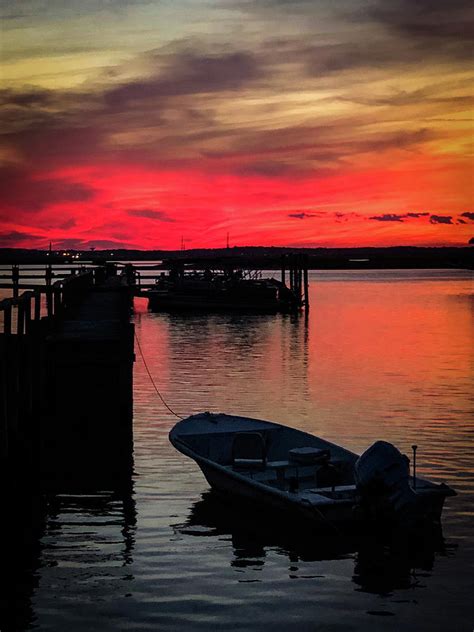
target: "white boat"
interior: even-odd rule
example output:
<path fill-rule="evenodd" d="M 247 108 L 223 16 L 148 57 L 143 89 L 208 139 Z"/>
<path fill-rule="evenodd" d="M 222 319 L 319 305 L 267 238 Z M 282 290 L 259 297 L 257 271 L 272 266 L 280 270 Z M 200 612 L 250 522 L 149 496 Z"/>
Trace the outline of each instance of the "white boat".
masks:
<path fill-rule="evenodd" d="M 437 484 L 409 474 L 409 460 L 390 444 L 379 440 L 360 456 L 337 445 L 299 430 L 278 424 L 239 416 L 207 412 L 191 416 L 177 423 L 170 432 L 170 441 L 177 450 L 196 461 L 211 487 L 232 497 L 257 502 L 261 508 L 272 509 L 304 519 L 323 527 L 358 522 L 381 522 L 412 527 L 416 523 L 439 520 L 445 498 L 456 493 L 445 484 Z"/>

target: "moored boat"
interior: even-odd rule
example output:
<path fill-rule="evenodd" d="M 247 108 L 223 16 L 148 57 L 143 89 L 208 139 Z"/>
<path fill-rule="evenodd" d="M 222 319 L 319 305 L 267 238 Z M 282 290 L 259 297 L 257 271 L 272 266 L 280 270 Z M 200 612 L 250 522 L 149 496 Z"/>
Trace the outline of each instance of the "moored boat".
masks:
<path fill-rule="evenodd" d="M 152 311 L 194 311 L 198 310 L 213 311 L 243 311 L 269 313 L 294 312 L 301 308 L 303 304 L 301 290 L 295 291 L 287 287 L 285 283 L 274 278 L 263 278 L 260 272 L 246 270 L 228 265 L 223 265 L 212 268 L 207 267 L 203 270 L 189 268 L 182 262 L 172 263 L 168 274 L 162 273 L 156 280 L 155 285 L 144 294 L 149 300 L 149 306 Z"/>
<path fill-rule="evenodd" d="M 200 413 L 178 422 L 169 433 L 170 441 L 177 450 L 196 461 L 212 488 L 233 497 L 256 502 L 262 507 L 268 507 L 322 526 L 334 526 L 357 522 L 388 524 L 411 527 L 439 520 L 446 497 L 455 495 L 454 490 L 444 484 L 437 484 L 417 476 L 410 476 L 408 459 L 389 443 L 378 441 L 361 456 L 333 443 L 299 430 L 271 422 L 224 414 Z"/>

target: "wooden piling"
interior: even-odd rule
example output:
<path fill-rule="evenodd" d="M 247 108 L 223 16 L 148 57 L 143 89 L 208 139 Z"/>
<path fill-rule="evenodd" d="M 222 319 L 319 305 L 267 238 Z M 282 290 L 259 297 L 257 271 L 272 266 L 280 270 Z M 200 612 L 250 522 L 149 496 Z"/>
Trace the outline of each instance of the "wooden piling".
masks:
<path fill-rule="evenodd" d="M 10 335 L 12 331 L 12 302 L 7 299 L 3 301 L 4 323 L 3 330 L 4 334 Z"/>
<path fill-rule="evenodd" d="M 17 264 L 13 264 L 12 267 L 12 276 L 13 296 L 14 298 L 18 298 L 19 294 L 19 290 L 20 274 L 19 266 Z"/>
<path fill-rule="evenodd" d="M 8 336 L 4 335 L 0 335 L 0 459 L 2 463 L 6 463 L 9 453 L 8 411 L 8 382 L 7 384 L 9 370 L 8 363 L 7 342 Z"/>
<path fill-rule="evenodd" d="M 41 296 L 40 292 L 35 292 L 34 295 L 34 321 L 39 321 L 41 316 Z"/>
<path fill-rule="evenodd" d="M 25 305 L 24 301 L 22 301 L 18 303 L 17 308 L 17 329 L 16 333 L 20 336 L 24 333 L 25 313 Z"/>
<path fill-rule="evenodd" d="M 46 300 L 47 315 L 50 319 L 53 314 L 52 288 L 52 280 L 53 274 L 51 265 L 46 267 L 45 272 L 46 296 Z"/>
<path fill-rule="evenodd" d="M 305 310 L 309 310 L 310 306 L 309 295 L 309 289 L 308 268 L 308 264 L 306 260 L 304 270 L 304 296 Z"/>

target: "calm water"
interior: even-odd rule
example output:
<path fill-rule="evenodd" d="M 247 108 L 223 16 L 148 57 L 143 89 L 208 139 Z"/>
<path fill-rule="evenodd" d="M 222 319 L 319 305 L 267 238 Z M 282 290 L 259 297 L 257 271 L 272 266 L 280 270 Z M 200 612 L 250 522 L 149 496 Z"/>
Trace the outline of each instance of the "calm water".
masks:
<path fill-rule="evenodd" d="M 252 515 L 225 511 L 208 495 L 208 486 L 195 464 L 172 449 L 166 436 L 176 420 L 157 399 L 138 352 L 135 368 L 134 475 L 117 489 L 100 488 L 90 493 L 51 496 L 37 535 L 19 555 L 21 572 L 15 599 L 8 604 L 10 623 L 5 629 L 78 630 L 331 630 L 472 630 L 474 623 L 474 513 L 473 398 L 474 284 L 470 273 L 453 271 L 312 272 L 310 318 L 288 316 L 184 315 L 148 314 L 145 301 L 136 300 L 135 327 L 150 369 L 167 402 L 181 416 L 205 410 L 243 414 L 281 422 L 320 435 L 359 452 L 381 437 L 409 453 L 412 442 L 419 445 L 419 471 L 428 477 L 451 484 L 460 494 L 447 502 L 443 517 L 443 541 L 426 542 L 420 551 L 394 551 L 375 545 L 349 546 L 347 542 L 314 541 L 306 544 L 284 536 Z"/>

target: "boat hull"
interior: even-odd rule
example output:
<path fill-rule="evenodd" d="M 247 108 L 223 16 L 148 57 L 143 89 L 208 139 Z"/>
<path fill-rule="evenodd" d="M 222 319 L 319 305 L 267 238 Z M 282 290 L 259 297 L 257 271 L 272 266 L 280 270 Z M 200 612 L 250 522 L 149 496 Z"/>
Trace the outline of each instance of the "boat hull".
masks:
<path fill-rule="evenodd" d="M 353 502 L 343 502 L 328 504 L 323 507 L 317 507 L 301 502 L 296 494 L 280 493 L 275 490 L 269 490 L 268 487 L 248 480 L 244 477 L 240 477 L 219 467 L 196 460 L 207 481 L 212 489 L 230 498 L 232 497 L 249 502 L 261 508 L 267 508 L 312 524 L 317 524 L 321 527 L 332 526 L 336 524 L 346 524 L 357 521 L 357 516 L 353 511 Z"/>
<path fill-rule="evenodd" d="M 166 295 L 151 291 L 147 293 L 150 310 L 155 312 L 164 311 L 201 311 L 224 312 L 246 312 L 271 314 L 292 311 L 291 306 L 275 301 L 240 301 L 198 296 L 190 296 L 170 293 Z"/>
<path fill-rule="evenodd" d="M 203 413 L 179 422 L 170 432 L 170 440 L 177 450 L 195 460 L 212 489 L 222 494 L 229 500 L 249 501 L 259 511 L 275 510 L 292 521 L 301 520 L 319 527 L 340 530 L 357 525 L 375 525 L 383 528 L 408 530 L 426 526 L 428 522 L 439 522 L 445 498 L 456 493 L 445 485 L 438 485 L 417 477 L 416 486 L 412 493 L 413 502 L 402 507 L 400 511 L 383 496 L 362 495 L 354 480 L 354 466 L 359 457 L 342 447 L 296 429 L 264 421 L 228 415 Z M 248 438 L 260 438 L 270 456 L 261 462 L 234 462 L 235 437 L 242 433 Z M 339 482 L 324 482 L 320 474 L 328 469 L 338 472 Z M 321 461 L 307 462 L 305 457 L 320 458 L 321 454 L 331 458 L 329 466 L 320 465 Z"/>

